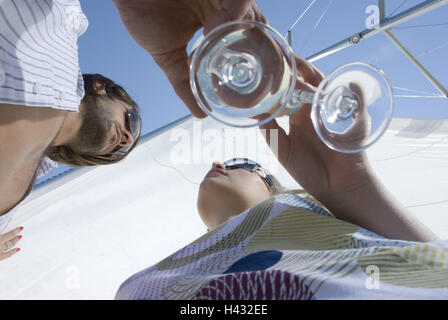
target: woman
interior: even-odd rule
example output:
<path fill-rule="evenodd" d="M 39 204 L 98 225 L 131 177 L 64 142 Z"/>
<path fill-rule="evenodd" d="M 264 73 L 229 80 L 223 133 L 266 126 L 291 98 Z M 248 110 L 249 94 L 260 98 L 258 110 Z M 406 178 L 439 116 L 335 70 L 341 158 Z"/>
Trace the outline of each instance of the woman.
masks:
<path fill-rule="evenodd" d="M 402 299 L 444 299 L 448 298 L 448 241 L 442 241 L 415 218 L 405 207 L 395 200 L 377 178 L 369 164 L 365 153 L 347 155 L 336 152 L 326 147 L 315 134 L 309 115 L 310 106 L 306 105 L 290 117 L 289 135 L 273 120 L 262 128 L 278 130 L 278 159 L 291 175 L 308 193 L 324 205 L 326 209 L 313 202 L 294 194 L 279 194 L 279 187 L 261 166 L 248 160 L 232 160 L 221 164 L 216 161 L 201 183 L 198 198 L 198 212 L 210 231 L 200 238 L 157 264 L 136 274 L 123 283 L 116 295 L 116 299 Z M 315 86 L 322 80 L 321 74 L 308 63 L 301 61 L 304 67 L 303 79 Z M 300 86 L 307 87 L 303 81 Z"/>
<path fill-rule="evenodd" d="M 282 193 L 282 188 L 270 174 L 258 164 L 247 159 L 232 159 L 223 163 L 215 162 L 201 183 L 197 203 L 200 216 L 210 231 L 202 237 L 154 266 L 133 276 L 122 285 L 117 295 L 118 299 L 327 299 L 352 298 L 356 299 L 413 298 L 448 298 L 447 263 L 442 256 L 447 253 L 448 246 L 446 242 L 425 244 L 420 241 L 438 240 L 412 217 L 407 217 L 412 223 L 407 227 L 400 228 L 388 239 L 364 229 L 371 222 L 368 218 L 360 227 L 336 218 L 315 203 L 295 194 Z M 388 230 L 387 226 L 398 212 L 391 211 L 389 219 L 376 224 L 379 229 Z M 403 239 L 412 238 L 412 242 Z"/>

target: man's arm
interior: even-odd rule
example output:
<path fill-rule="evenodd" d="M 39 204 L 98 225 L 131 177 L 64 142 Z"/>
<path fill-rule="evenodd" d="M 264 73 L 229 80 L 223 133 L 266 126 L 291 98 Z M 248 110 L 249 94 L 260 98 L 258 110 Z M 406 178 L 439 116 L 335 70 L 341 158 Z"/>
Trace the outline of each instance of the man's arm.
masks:
<path fill-rule="evenodd" d="M 0 104 L 0 215 L 9 211 L 23 199 L 32 182 L 41 159 L 46 149 L 56 135 L 63 122 L 66 112 L 47 108 L 34 108 L 23 106 Z"/>

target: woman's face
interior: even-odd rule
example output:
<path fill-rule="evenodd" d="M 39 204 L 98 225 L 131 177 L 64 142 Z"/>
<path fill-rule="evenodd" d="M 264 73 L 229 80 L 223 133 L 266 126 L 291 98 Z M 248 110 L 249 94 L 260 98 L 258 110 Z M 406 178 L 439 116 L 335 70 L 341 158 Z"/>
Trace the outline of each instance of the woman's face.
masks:
<path fill-rule="evenodd" d="M 272 196 L 270 189 L 258 173 L 241 168 L 228 170 L 225 169 L 224 165 L 218 162 L 214 162 L 200 185 L 197 204 L 199 213 L 202 219 L 209 229 L 211 230 L 232 217 L 256 205 Z"/>

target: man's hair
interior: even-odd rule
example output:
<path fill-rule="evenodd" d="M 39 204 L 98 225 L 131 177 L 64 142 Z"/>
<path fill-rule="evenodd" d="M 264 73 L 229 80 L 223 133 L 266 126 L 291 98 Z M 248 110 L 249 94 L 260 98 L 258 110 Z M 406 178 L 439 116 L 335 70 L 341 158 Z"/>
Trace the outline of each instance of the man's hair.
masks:
<path fill-rule="evenodd" d="M 66 145 L 52 147 L 51 146 L 47 152 L 47 156 L 54 161 L 76 167 L 91 166 L 113 164 L 125 158 L 134 148 L 137 144 L 140 138 L 140 132 L 130 149 L 125 153 L 119 152 L 115 154 L 100 155 L 92 153 L 81 153 Z M 123 88 L 115 83 L 111 80 L 99 74 L 83 74 L 85 95 L 81 101 L 81 104 L 89 99 L 96 101 L 104 97 L 105 96 L 97 93 L 94 88 L 96 83 L 100 83 L 104 85 L 107 98 L 108 97 L 113 100 L 118 100 L 123 102 L 127 105 L 139 109 L 135 101 L 131 99 L 131 98 Z"/>

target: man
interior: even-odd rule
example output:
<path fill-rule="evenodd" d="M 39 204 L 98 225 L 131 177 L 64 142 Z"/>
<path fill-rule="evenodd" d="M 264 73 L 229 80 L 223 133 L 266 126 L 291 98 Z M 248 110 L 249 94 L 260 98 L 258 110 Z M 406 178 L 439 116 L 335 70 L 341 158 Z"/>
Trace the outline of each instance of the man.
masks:
<path fill-rule="evenodd" d="M 81 75 L 78 64 L 77 39 L 86 29 L 87 21 L 77 1 L 21 1 L 5 0 L 0 3 L 0 187 L 0 234 L 12 216 L 14 207 L 25 198 L 30 191 L 36 177 L 36 172 L 45 155 L 55 161 L 74 166 L 84 166 L 114 163 L 124 158 L 135 146 L 140 136 L 141 124 L 138 107 L 123 88 L 101 75 Z M 9 233 L 0 236 L 0 260 L 10 257 L 19 250 L 11 250 L 20 238 L 17 234 L 22 230 L 18 228 Z"/>
<path fill-rule="evenodd" d="M 109 149 L 107 145 L 95 150 L 97 156 L 91 157 L 93 147 L 85 138 L 76 139 L 76 128 L 80 128 L 79 118 L 66 111 L 77 111 L 82 92 L 76 47 L 76 39 L 86 30 L 87 22 L 78 1 L 59 0 L 49 1 L 23 1 L 3 0 L 0 6 L 0 60 L 7 68 L 0 70 L 0 83 L 7 92 L 0 91 L 0 97 L 5 96 L 0 107 L 0 218 L 25 197 L 44 153 L 54 160 L 74 165 L 89 165 L 110 163 L 111 159 L 107 154 L 132 143 L 125 139 L 130 136 L 122 130 L 123 126 L 111 125 L 107 139 L 114 139 Z M 156 62 L 164 71 L 177 93 L 196 117 L 204 118 L 204 114 L 195 101 L 189 85 L 188 59 L 186 47 L 196 31 L 203 27 L 205 33 L 228 20 L 249 19 L 268 23 L 253 0 L 114 0 L 126 28 L 134 39 L 153 56 Z M 2 254 L 4 249 L 10 249 L 18 240 L 19 227 L 6 237 L 0 235 L 0 260 L 15 254 L 14 249 Z M 118 112 L 118 103 L 110 106 Z M 101 82 L 95 90 L 102 92 Z M 88 149 L 82 154 L 82 146 Z M 37 105 L 44 108 L 29 108 Z M 3 224 L 0 219 L 0 233 Z M 11 99 L 9 91 L 14 91 Z"/>

